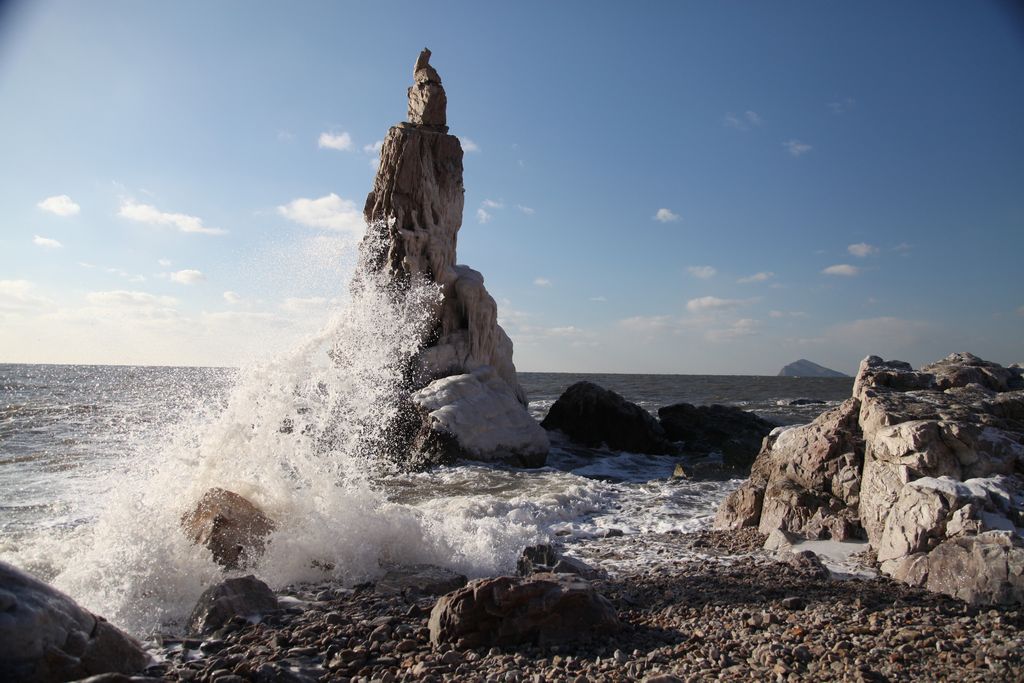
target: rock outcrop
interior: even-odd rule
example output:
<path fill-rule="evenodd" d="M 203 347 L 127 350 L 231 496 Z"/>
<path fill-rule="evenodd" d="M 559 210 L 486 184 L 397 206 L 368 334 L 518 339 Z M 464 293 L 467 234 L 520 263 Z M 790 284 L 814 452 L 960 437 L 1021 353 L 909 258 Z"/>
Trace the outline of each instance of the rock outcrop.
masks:
<path fill-rule="evenodd" d="M 200 597 L 188 620 L 188 629 L 190 633 L 201 634 L 209 634 L 223 626 L 235 617 L 247 619 L 256 617 L 278 609 L 278 599 L 268 585 L 251 575 L 228 579 L 207 589 Z"/>
<path fill-rule="evenodd" d="M 548 645 L 610 634 L 620 627 L 615 608 L 586 581 L 573 574 L 555 574 L 539 573 L 525 578 L 508 576 L 474 580 L 465 587 L 441 597 L 435 605 L 429 619 L 430 640 L 435 645 L 449 643 L 459 648 L 524 644 Z"/>
<path fill-rule="evenodd" d="M 957 353 L 916 372 L 909 364 L 871 356 L 862 361 L 850 399 L 804 426 L 777 431 L 769 438 L 754 464 L 750 478 L 721 505 L 714 523 L 719 529 L 757 526 L 763 534 L 778 529 L 808 538 L 865 536 L 875 551 L 882 572 L 900 580 L 977 603 L 1020 603 L 1024 598 L 1024 381 L 1019 366 L 1004 367 L 965 353 Z"/>
<path fill-rule="evenodd" d="M 275 528 L 274 522 L 257 507 L 241 495 L 227 490 L 215 487 L 208 490 L 194 507 L 183 516 L 181 522 L 184 532 L 191 541 L 210 550 L 215 561 L 227 569 L 233 569 L 250 564 L 260 557 L 264 550 L 267 537 Z"/>
<path fill-rule="evenodd" d="M 848 375 L 817 364 L 805 359 L 801 359 L 783 367 L 777 376 L 798 377 L 848 377 Z"/>
<path fill-rule="evenodd" d="M 649 412 L 614 392 L 587 381 L 581 381 L 570 386 L 551 407 L 541 426 L 548 430 L 559 430 L 576 443 L 591 448 L 597 448 L 604 445 L 611 449 L 645 454 L 670 454 L 676 452 L 675 446 L 668 440 L 662 427 Z"/>
<path fill-rule="evenodd" d="M 134 674 L 149 665 L 149 658 L 137 642 L 101 618 L 84 609 L 68 596 L 8 564 L 0 562 L 0 680 L 15 683 L 25 682 L 42 683 L 73 680 L 106 673 Z"/>
<path fill-rule="evenodd" d="M 397 291 L 418 278 L 439 285 L 442 297 L 423 348 L 409 372 L 411 391 L 424 390 L 417 395 L 426 430 L 436 432 L 437 440 L 408 434 L 411 449 L 425 444 L 440 451 L 415 454 L 410 461 L 430 464 L 452 456 L 486 460 L 509 460 L 519 464 L 542 465 L 548 449 L 545 432 L 536 429 L 526 410 L 527 398 L 519 384 L 512 358 L 513 343 L 497 322 L 497 305 L 485 288 L 482 274 L 456 262 L 456 242 L 464 210 L 463 152 L 459 139 L 447 132 L 446 95 L 437 71 L 429 64 L 430 50 L 422 51 L 414 68 L 414 85 L 408 90 L 408 120 L 391 128 L 383 141 L 378 172 L 363 211 L 369 230 L 363 245 L 363 267 L 374 272 L 384 272 Z M 488 416 L 500 416 L 501 428 L 487 426 Z M 460 378 L 437 385 L 431 383 L 455 376 Z"/>
<path fill-rule="evenodd" d="M 697 406 L 686 403 L 678 403 L 658 409 L 658 418 L 667 438 L 673 441 L 682 441 L 685 452 L 701 454 L 721 453 L 725 466 L 736 469 L 749 469 L 762 445 L 763 440 L 777 426 L 752 413 L 736 407 L 719 405 Z"/>

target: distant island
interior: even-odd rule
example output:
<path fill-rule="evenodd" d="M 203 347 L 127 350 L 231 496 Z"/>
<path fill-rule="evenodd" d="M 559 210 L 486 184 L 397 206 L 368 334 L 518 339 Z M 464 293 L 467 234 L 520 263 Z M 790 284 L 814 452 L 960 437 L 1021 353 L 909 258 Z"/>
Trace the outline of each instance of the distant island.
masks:
<path fill-rule="evenodd" d="M 798 377 L 849 377 L 844 373 L 827 368 L 805 359 L 801 359 L 783 367 L 777 376 Z"/>

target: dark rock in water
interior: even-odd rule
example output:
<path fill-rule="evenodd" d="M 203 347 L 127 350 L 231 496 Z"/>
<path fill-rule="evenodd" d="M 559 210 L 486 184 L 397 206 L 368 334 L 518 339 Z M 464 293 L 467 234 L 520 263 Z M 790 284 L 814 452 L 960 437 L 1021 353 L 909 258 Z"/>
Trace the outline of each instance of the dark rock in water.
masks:
<path fill-rule="evenodd" d="M 849 377 L 848 375 L 822 366 L 805 359 L 801 359 L 783 367 L 777 376 L 800 377 Z"/>
<path fill-rule="evenodd" d="M 600 578 L 602 572 L 581 561 L 573 558 L 560 556 L 550 543 L 525 548 L 517 563 L 517 574 L 521 576 L 527 576 L 538 573 L 574 574 L 589 580 Z"/>
<path fill-rule="evenodd" d="M 131 674 L 143 670 L 149 663 L 149 657 L 136 641 L 101 618 L 85 610 L 69 597 L 11 565 L 0 561 L 0 679 L 6 683 L 66 681 L 107 673 Z"/>
<path fill-rule="evenodd" d="M 800 398 L 789 401 L 787 405 L 792 406 L 818 405 L 822 405 L 826 403 L 824 400 L 816 399 L 803 398 Z"/>
<path fill-rule="evenodd" d="M 474 580 L 465 587 L 441 597 L 435 605 L 429 619 L 430 641 L 434 646 L 449 642 L 459 648 L 471 648 L 531 643 L 547 645 L 614 633 L 620 624 L 614 607 L 585 580 L 570 574 L 541 574 L 525 577 L 502 577 Z"/>
<path fill-rule="evenodd" d="M 251 575 L 229 579 L 207 589 L 200 597 L 188 620 L 188 631 L 197 634 L 209 634 L 226 624 L 235 617 L 250 618 L 278 610 L 277 597 L 268 585 Z"/>
<path fill-rule="evenodd" d="M 675 447 L 666 437 L 663 429 L 650 413 L 616 393 L 584 380 L 570 386 L 551 407 L 541 426 L 548 430 L 559 430 L 580 445 L 596 448 L 604 444 L 610 449 L 649 454 L 669 454 L 675 452 Z"/>
<path fill-rule="evenodd" d="M 687 452 L 704 453 L 721 452 L 726 466 L 739 469 L 749 468 L 761 447 L 763 439 L 777 426 L 753 413 L 734 407 L 721 405 L 697 406 L 686 403 L 679 403 L 658 409 L 658 417 L 666 435 L 671 440 L 684 442 L 684 447 Z"/>
<path fill-rule="evenodd" d="M 376 582 L 375 587 L 376 591 L 383 594 L 440 595 L 453 591 L 466 585 L 467 577 L 444 568 L 432 565 L 413 565 L 389 568 L 383 577 Z"/>
<path fill-rule="evenodd" d="M 275 523 L 251 502 L 236 493 L 220 488 L 211 488 L 202 497 L 193 509 L 182 517 L 181 524 L 186 534 L 193 542 L 209 549 L 217 563 L 229 569 L 245 566 L 263 554 L 266 537 L 275 529 Z"/>

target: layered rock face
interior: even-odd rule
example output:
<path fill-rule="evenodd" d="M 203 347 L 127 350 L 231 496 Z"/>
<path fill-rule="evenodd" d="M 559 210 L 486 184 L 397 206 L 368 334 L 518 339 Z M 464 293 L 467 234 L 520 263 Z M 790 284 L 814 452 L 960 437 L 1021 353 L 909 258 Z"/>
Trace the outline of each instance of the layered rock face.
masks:
<path fill-rule="evenodd" d="M 805 426 L 784 430 L 767 440 L 747 482 L 725 500 L 716 517 L 717 528 L 758 526 L 763 534 L 778 529 L 811 538 L 866 538 L 876 551 L 881 571 L 895 578 L 977 603 L 1018 603 L 1024 601 L 1024 385 L 1020 366 L 1005 367 L 959 352 L 916 372 L 908 364 L 872 356 L 862 361 L 851 399 Z"/>
<path fill-rule="evenodd" d="M 526 412 L 527 399 L 517 380 L 510 339 L 497 322 L 497 308 L 479 272 L 456 263 L 456 243 L 464 209 L 463 152 L 458 138 L 448 134 L 445 92 L 437 71 L 429 64 L 430 50 L 423 50 L 414 68 L 414 84 L 408 91 L 408 121 L 390 128 L 382 146 L 379 169 L 363 210 L 370 232 L 364 241 L 363 268 L 384 272 L 398 290 L 417 278 L 438 284 L 444 294 L 428 339 L 411 372 L 413 389 L 423 389 L 413 395 L 427 429 L 437 434 L 445 445 L 443 454 L 426 453 L 427 460 L 440 461 L 454 456 L 483 460 L 509 460 L 521 464 L 543 464 L 548 448 L 547 436 Z M 497 430 L 488 424 L 489 416 L 503 415 L 504 427 Z M 453 403 L 437 404 L 445 396 L 451 396 Z M 450 379 L 460 375 L 458 391 Z M 417 443 L 435 443 L 420 436 Z M 449 378 L 444 386 L 431 385 Z"/>

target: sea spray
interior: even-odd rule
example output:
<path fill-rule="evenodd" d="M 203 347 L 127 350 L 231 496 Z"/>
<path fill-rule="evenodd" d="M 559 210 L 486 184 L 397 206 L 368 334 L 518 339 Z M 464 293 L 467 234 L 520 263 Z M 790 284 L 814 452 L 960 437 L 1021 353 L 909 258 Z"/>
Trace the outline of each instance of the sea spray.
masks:
<path fill-rule="evenodd" d="M 284 354 L 241 371 L 221 410 L 179 423 L 163 435 L 155 456 L 113 488 L 98 519 L 76 538 L 65 539 L 54 583 L 96 612 L 138 634 L 179 626 L 202 590 L 223 575 L 208 549 L 192 545 L 180 529 L 180 519 L 210 487 L 221 487 L 244 495 L 277 522 L 263 556 L 249 569 L 273 586 L 328 577 L 348 584 L 371 578 L 387 563 L 431 562 L 478 575 L 509 567 L 523 544 L 538 538 L 537 519 L 514 520 L 498 511 L 475 510 L 471 500 L 440 505 L 411 505 L 385 487 L 396 475 L 394 462 L 383 456 L 408 383 L 411 362 L 430 330 L 440 295 L 437 286 L 414 278 L 399 289 L 379 275 L 362 271 L 344 306 L 333 312 L 324 328 Z"/>

